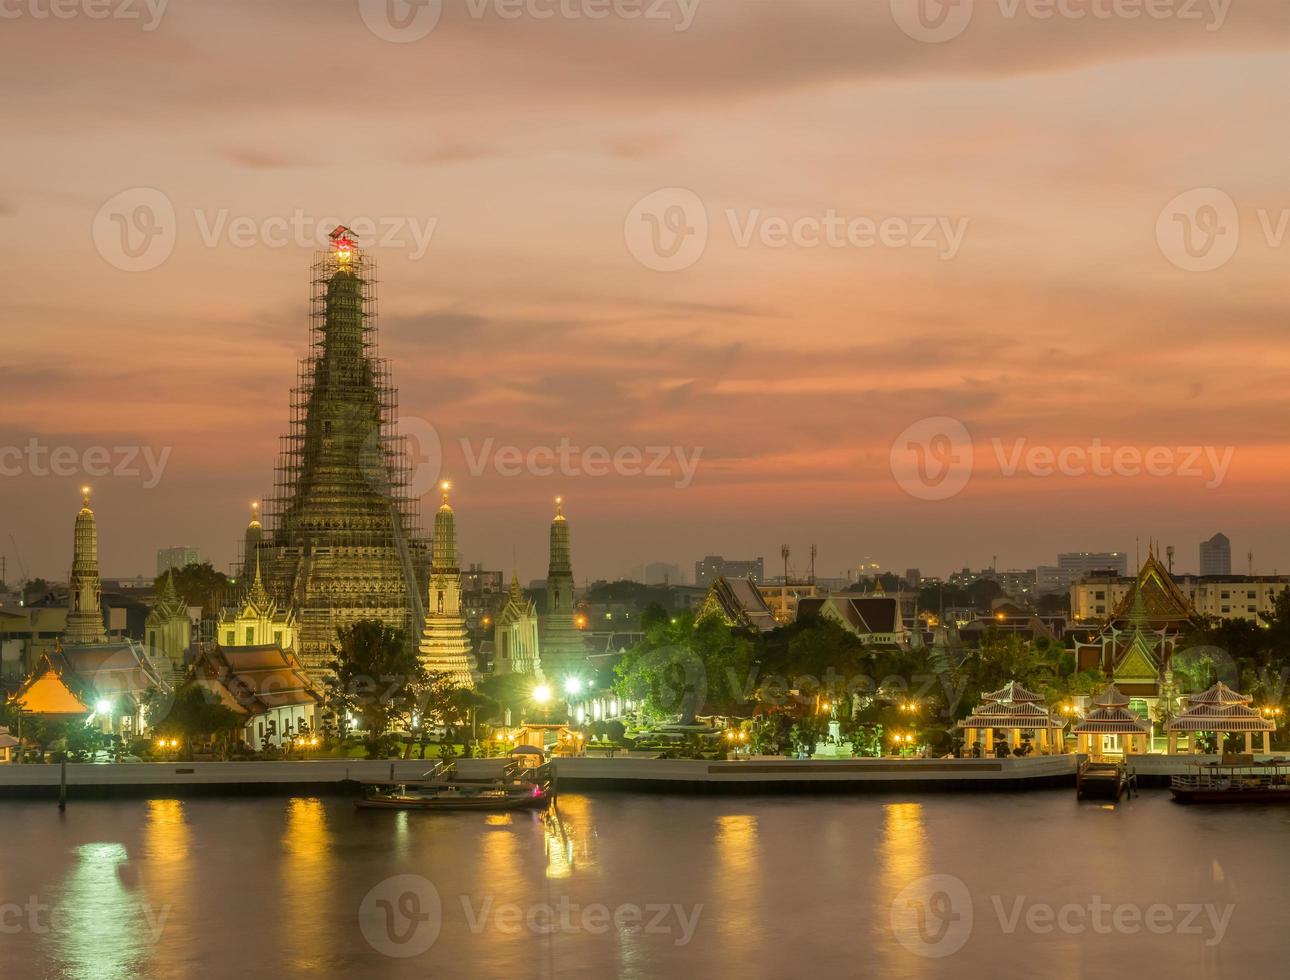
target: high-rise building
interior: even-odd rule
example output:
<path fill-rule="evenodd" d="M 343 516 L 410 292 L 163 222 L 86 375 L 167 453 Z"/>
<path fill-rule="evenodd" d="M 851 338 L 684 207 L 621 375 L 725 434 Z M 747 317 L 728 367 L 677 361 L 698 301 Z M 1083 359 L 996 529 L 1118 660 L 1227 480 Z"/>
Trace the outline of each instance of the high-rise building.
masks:
<path fill-rule="evenodd" d="M 695 586 L 708 587 L 720 577 L 728 579 L 749 579 L 758 584 L 765 582 L 764 559 L 760 557 L 752 560 L 728 560 L 721 556 L 710 555 L 695 563 Z"/>
<path fill-rule="evenodd" d="M 162 576 L 172 569 L 181 569 L 193 564 L 200 564 L 202 560 L 200 551 L 194 547 L 182 546 L 157 549 L 157 577 Z"/>
<path fill-rule="evenodd" d="M 63 643 L 78 645 L 107 643 L 101 600 L 101 585 L 97 554 L 97 529 L 94 514 L 89 505 L 90 493 L 88 487 L 83 489 L 83 506 L 75 520 L 73 565 L 69 578 L 69 601 Z"/>
<path fill-rule="evenodd" d="M 461 594 L 461 574 L 456 543 L 455 516 L 448 500 L 448 486 L 445 482 L 442 488 L 443 498 L 435 520 L 427 609 L 419 650 L 423 665 L 430 671 L 447 674 L 458 687 L 473 688 L 474 683 L 471 671 L 471 642 L 462 613 Z"/>
<path fill-rule="evenodd" d="M 549 568 L 545 586 L 546 609 L 540 620 L 540 646 L 542 673 L 557 683 L 580 676 L 587 668 L 586 649 L 582 634 L 575 624 L 575 592 L 568 521 L 563 512 L 563 498 L 556 498 L 556 511 L 550 526 Z"/>
<path fill-rule="evenodd" d="M 1057 554 L 1057 565 L 1059 572 L 1065 579 L 1068 585 L 1076 582 L 1083 576 L 1096 573 L 1109 573 L 1121 576 L 1128 575 L 1127 554 L 1118 552 L 1077 552 Z"/>
<path fill-rule="evenodd" d="M 293 606 L 299 618 L 300 661 L 316 675 L 324 670 L 340 627 L 371 618 L 404 631 L 413 650 L 425 617 L 426 547 L 418 532 L 419 511 L 409 486 L 412 475 L 405 440 L 396 432 L 397 398 L 388 362 L 378 356 L 375 263 L 358 248 L 347 228 L 333 230 L 331 247 L 317 256 L 314 264 L 309 355 L 300 362 L 297 386 L 293 389 L 290 431 L 281 444 L 274 491 L 267 504 L 262 563 L 269 592 Z"/>
<path fill-rule="evenodd" d="M 1230 541 L 1227 536 L 1220 532 L 1199 544 L 1199 574 L 1203 576 L 1231 576 L 1231 550 Z"/>
<path fill-rule="evenodd" d="M 505 578 L 502 570 L 486 570 L 478 563 L 473 563 L 462 573 L 462 609 L 469 630 L 489 630 L 506 601 Z"/>

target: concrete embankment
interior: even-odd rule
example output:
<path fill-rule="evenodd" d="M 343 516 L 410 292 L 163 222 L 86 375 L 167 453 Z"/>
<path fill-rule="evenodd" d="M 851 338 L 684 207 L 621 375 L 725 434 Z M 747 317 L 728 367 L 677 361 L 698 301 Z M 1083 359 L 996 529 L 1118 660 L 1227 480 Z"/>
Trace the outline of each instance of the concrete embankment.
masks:
<path fill-rule="evenodd" d="M 720 762 L 634 758 L 577 758 L 556 760 L 561 789 L 687 792 L 849 792 L 903 790 L 1009 790 L 1074 785 L 1076 756 L 1056 756 L 1024 759 L 986 760 L 917 760 L 871 759 L 808 760 L 773 759 Z M 355 791 L 357 780 L 416 779 L 434 763 L 421 760 L 395 761 L 330 760 L 326 761 L 157 763 L 104 765 L 72 764 L 67 766 L 68 798 L 153 795 L 344 793 Z M 0 797 L 58 797 L 62 768 L 57 765 L 0 766 Z"/>
<path fill-rule="evenodd" d="M 1081 755 L 1061 755 L 1015 759 L 758 759 L 735 761 L 670 760 L 633 757 L 558 759 L 556 765 L 560 789 L 698 793 L 810 793 L 1007 791 L 1074 786 Z M 363 760 L 322 760 L 318 761 L 157 763 L 104 765 L 71 764 L 66 767 L 69 799 L 126 796 L 241 794 L 355 793 L 358 780 L 415 780 L 435 764 L 430 760 L 368 761 Z M 0 765 L 0 799 L 19 797 L 57 798 L 60 791 L 61 767 L 57 765 Z M 1217 761 L 1216 756 L 1149 756 L 1131 756 L 1127 762 L 1142 786 L 1167 786 L 1170 775 L 1185 772 L 1199 761 Z"/>

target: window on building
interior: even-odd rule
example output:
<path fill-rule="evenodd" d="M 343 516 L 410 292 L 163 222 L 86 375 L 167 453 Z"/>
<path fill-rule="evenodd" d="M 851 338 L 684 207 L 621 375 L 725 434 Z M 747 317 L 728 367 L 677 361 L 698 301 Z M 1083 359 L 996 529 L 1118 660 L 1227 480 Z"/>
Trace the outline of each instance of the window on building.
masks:
<path fill-rule="evenodd" d="M 247 627 L 245 630 L 245 641 L 246 645 L 252 645 L 254 642 L 255 631 L 254 627 Z"/>
<path fill-rule="evenodd" d="M 283 636 L 283 631 L 279 630 L 275 630 L 273 635 L 274 639 L 274 643 L 280 647 L 282 646 Z"/>
<path fill-rule="evenodd" d="M 231 646 L 235 644 L 235 635 L 234 631 L 229 631 L 226 633 L 225 644 Z"/>

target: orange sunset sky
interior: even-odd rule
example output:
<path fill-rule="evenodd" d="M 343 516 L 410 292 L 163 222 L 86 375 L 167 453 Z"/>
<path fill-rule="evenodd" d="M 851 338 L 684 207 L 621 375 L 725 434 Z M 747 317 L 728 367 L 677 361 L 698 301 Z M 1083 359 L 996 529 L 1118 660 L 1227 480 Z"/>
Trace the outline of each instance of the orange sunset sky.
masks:
<path fill-rule="evenodd" d="M 369 242 L 381 268 L 381 341 L 414 433 L 435 432 L 454 491 L 463 559 L 541 577 L 553 496 L 568 498 L 578 579 L 620 576 L 641 562 L 764 555 L 772 574 L 785 541 L 800 572 L 815 541 L 820 575 L 837 575 L 866 558 L 888 568 L 1031 567 L 1067 550 L 1129 550 L 1150 537 L 1178 547 L 1180 571 L 1195 571 L 1197 542 L 1220 530 L 1232 537 L 1234 570 L 1290 571 L 1285 495 L 1289 348 L 1290 6 L 1280 0 L 1175 0 L 1164 17 L 1090 16 L 1107 3 L 1067 0 L 1068 13 L 1046 18 L 1009 0 L 976 0 L 962 33 L 934 43 L 911 35 L 901 0 L 645 0 L 653 17 L 587 17 L 597 0 L 533 0 L 518 18 L 483 0 L 446 0 L 434 30 L 412 42 L 371 26 L 383 3 L 169 0 L 155 21 L 141 0 L 138 19 L 41 16 L 50 0 L 5 0 L 0 32 L 4 89 L 0 225 L 5 241 L 0 447 L 144 447 L 168 457 L 155 487 L 143 475 L 43 475 L 11 453 L 0 481 L 0 552 L 35 575 L 65 578 L 81 484 L 93 483 L 105 575 L 152 574 L 158 546 L 192 544 L 222 568 L 234 559 L 250 501 L 267 493 L 308 326 L 310 244 L 265 240 L 266 223 L 300 214 L 311 230 L 360 218 L 434 228 L 427 247 Z M 470 460 L 491 448 L 556 446 L 675 447 L 701 456 L 689 486 L 674 467 L 667 477 L 472 473 Z M 991 440 L 1004 447 L 1206 447 L 1229 461 L 1222 474 L 1009 475 Z M 828 216 L 944 220 L 966 228 L 958 250 L 738 240 L 750 223 Z M 975 465 L 965 485 L 948 499 L 922 499 L 892 474 L 892 443 L 925 417 L 953 418 L 970 434 Z M 662 272 L 639 260 L 632 209 L 668 187 L 697 197 L 708 225 L 706 249 L 688 268 Z M 99 236 L 110 201 L 143 187 L 173 205 L 172 250 L 154 269 L 124 271 Z M 1172 202 L 1197 188 L 1235 210 L 1213 212 L 1234 253 L 1216 269 L 1192 270 L 1169 235 Z M 243 242 L 228 232 L 237 220 L 256 230 Z"/>

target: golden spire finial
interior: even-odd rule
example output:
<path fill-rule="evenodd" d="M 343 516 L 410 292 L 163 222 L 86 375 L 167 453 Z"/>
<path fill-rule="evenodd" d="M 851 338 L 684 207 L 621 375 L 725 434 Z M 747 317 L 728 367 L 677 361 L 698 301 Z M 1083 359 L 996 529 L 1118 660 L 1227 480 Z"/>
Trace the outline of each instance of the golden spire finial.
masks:
<path fill-rule="evenodd" d="M 88 486 L 83 486 L 81 490 L 83 502 L 83 506 L 88 510 L 90 503 L 91 488 Z"/>
<path fill-rule="evenodd" d="M 251 511 L 251 526 L 257 526 L 259 523 L 259 513 L 260 505 L 259 501 L 252 501 L 250 505 Z"/>
<path fill-rule="evenodd" d="M 449 499 L 448 495 L 451 488 L 451 484 L 450 481 L 445 479 L 440 484 L 440 489 L 442 493 L 442 501 L 443 505 L 449 505 Z"/>
<path fill-rule="evenodd" d="M 563 497 L 558 495 L 555 499 L 556 509 L 555 520 L 564 520 L 563 507 Z"/>

